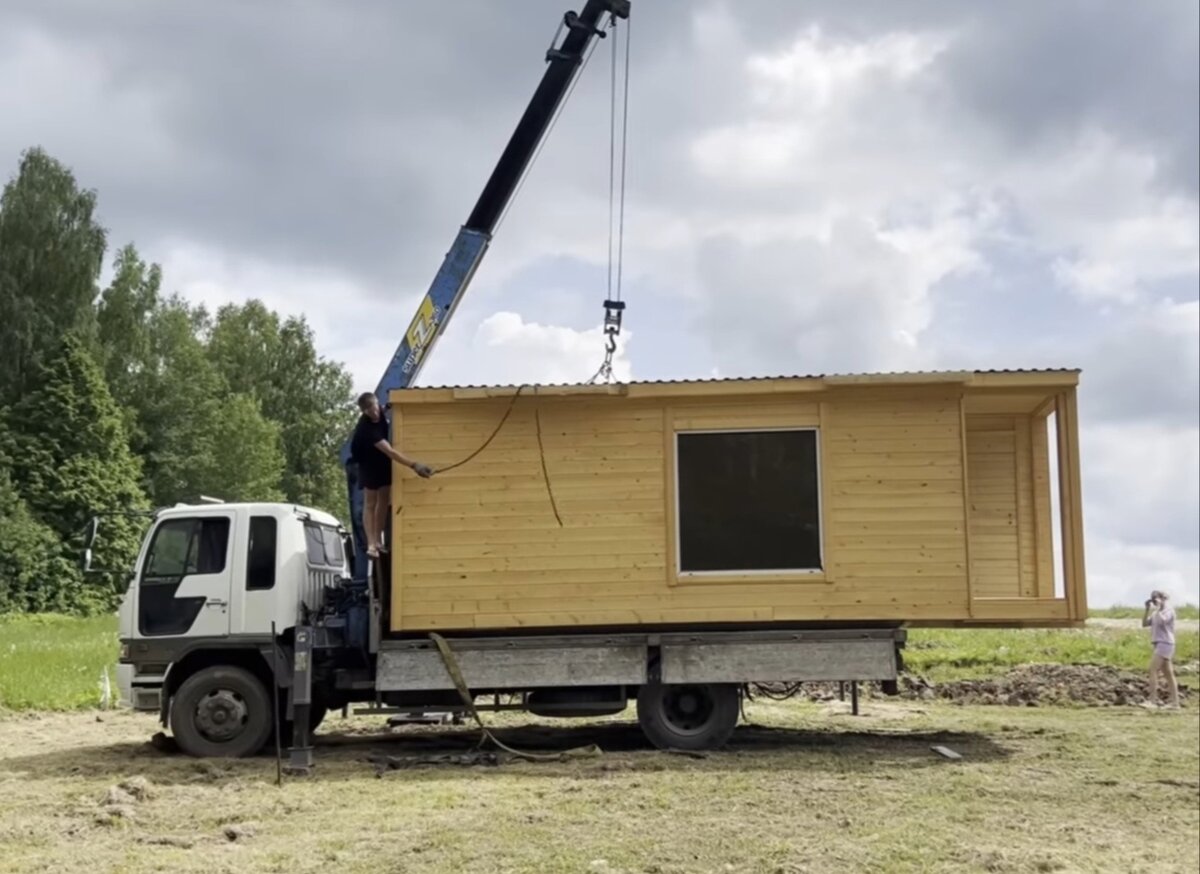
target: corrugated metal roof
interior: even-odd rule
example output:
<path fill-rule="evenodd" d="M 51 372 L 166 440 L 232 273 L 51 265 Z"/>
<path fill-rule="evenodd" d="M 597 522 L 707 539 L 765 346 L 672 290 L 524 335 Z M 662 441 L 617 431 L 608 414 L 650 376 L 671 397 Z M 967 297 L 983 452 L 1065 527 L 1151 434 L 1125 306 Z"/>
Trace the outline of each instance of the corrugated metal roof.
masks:
<path fill-rule="evenodd" d="M 689 378 L 646 380 L 632 380 L 628 382 L 615 382 L 611 385 L 645 386 L 654 385 L 662 386 L 709 383 L 713 384 L 815 379 L 857 379 L 868 380 L 876 378 L 881 380 L 911 378 L 951 377 L 962 375 L 1063 374 L 1081 374 L 1080 368 L 1005 368 L 1001 369 L 906 371 L 865 372 L 861 373 L 783 374 L 755 376 Z M 516 390 L 520 384 L 505 384 L 447 384 L 423 386 L 411 386 L 405 391 L 464 390 Z M 574 382 L 536 383 L 540 386 L 557 388 L 588 387 L 588 383 Z"/>

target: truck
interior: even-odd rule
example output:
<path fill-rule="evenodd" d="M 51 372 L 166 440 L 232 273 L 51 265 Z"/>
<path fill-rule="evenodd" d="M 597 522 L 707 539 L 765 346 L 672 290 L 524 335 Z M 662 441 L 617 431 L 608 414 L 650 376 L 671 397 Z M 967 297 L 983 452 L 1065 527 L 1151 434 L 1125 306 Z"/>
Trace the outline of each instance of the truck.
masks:
<path fill-rule="evenodd" d="M 580 13 L 565 13 L 542 80 L 468 220 L 460 230 L 375 392 L 390 403 L 392 442 L 429 458 L 439 472 L 427 481 L 395 472 L 385 549 L 376 561 L 366 557 L 353 461 L 345 451 L 350 525 L 323 509 L 283 503 L 197 501 L 161 508 L 151 518 L 119 610 L 121 695 L 134 709 L 155 713 L 187 755 L 255 756 L 274 738 L 288 749 L 288 768 L 306 774 L 314 765 L 312 735 L 329 711 L 348 708 L 394 717 L 520 709 L 547 718 L 621 714 L 633 701 L 642 731 L 656 748 L 695 751 L 723 747 L 736 728 L 745 691 L 753 682 L 874 681 L 895 692 L 908 628 L 914 625 L 1078 625 L 1086 615 L 1074 371 L 826 376 L 611 385 L 414 387 L 414 380 L 477 268 L 497 223 L 596 40 L 630 14 L 625 0 L 588 0 Z M 620 302 L 605 301 L 609 350 L 620 319 Z"/>

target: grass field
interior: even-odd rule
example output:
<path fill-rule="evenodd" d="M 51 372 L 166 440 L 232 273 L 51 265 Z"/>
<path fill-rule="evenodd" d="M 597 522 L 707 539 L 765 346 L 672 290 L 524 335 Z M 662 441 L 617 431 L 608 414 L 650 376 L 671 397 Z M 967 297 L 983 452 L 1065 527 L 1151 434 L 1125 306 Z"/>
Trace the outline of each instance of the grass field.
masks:
<path fill-rule="evenodd" d="M 118 644 L 116 618 L 111 616 L 80 618 L 49 615 L 0 616 L 0 710 L 66 710 L 97 707 L 101 702 L 103 672 L 107 669 L 115 699 L 115 672 Z"/>
<path fill-rule="evenodd" d="M 847 871 L 913 872 L 1194 871 L 1200 868 L 1200 714 L 1193 698 L 1181 712 L 1148 712 L 1137 707 L 983 706 L 865 697 L 858 718 L 841 702 L 754 700 L 728 748 L 698 759 L 651 750 L 628 712 L 605 720 L 543 721 L 515 714 L 485 717 L 509 744 L 543 752 L 597 743 L 599 756 L 537 763 L 508 760 L 489 765 L 430 764 L 378 773 L 368 757 L 462 754 L 478 739 L 470 727 L 385 729 L 379 719 L 329 717 L 317 736 L 315 775 L 275 784 L 274 760 L 199 761 L 161 751 L 147 742 L 159 727 L 151 715 L 96 710 L 102 672 L 117 652 L 113 618 L 8 617 L 0 626 L 0 872 L 320 872 L 583 872 L 589 874 L 790 874 Z M 1090 663 L 1144 671 L 1147 633 L 1126 617 L 1108 616 L 1079 631 L 913 630 L 906 656 L 910 669 L 936 681 L 993 676 L 1023 662 Z M 1198 660 L 1196 625 L 1178 633 L 1180 665 Z M 931 747 L 948 746 L 963 758 L 946 760 Z"/>
<path fill-rule="evenodd" d="M 0 616 L 0 710 L 69 710 L 99 706 L 105 669 L 114 685 L 117 642 L 115 617 Z M 1147 632 L 1132 623 L 1115 627 L 1101 626 L 1080 630 L 913 629 L 904 656 L 909 670 L 937 681 L 982 677 L 1024 663 L 1098 664 L 1141 672 L 1148 662 Z M 1177 634 L 1176 664 L 1187 665 L 1200 659 L 1200 633 L 1182 629 Z M 1183 672 L 1180 679 L 1191 684 L 1197 682 L 1195 673 Z M 1123 617 L 1108 615 L 1107 610 L 1097 618 L 1127 620 Z"/>

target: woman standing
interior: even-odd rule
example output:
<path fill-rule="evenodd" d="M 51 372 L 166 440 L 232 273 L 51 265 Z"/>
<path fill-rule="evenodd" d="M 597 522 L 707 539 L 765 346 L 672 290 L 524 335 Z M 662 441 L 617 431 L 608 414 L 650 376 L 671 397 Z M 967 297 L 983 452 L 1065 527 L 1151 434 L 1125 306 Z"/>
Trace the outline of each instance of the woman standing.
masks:
<path fill-rule="evenodd" d="M 389 442 L 389 425 L 376 396 L 368 391 L 357 399 L 362 414 L 352 436 L 351 453 L 358 467 L 358 480 L 364 492 L 365 505 L 363 515 L 368 557 L 376 559 L 383 544 L 383 533 L 387 522 L 389 489 L 392 481 L 392 462 L 411 468 L 420 476 L 426 479 L 435 473 L 429 466 L 409 458 L 394 449 Z"/>
<path fill-rule="evenodd" d="M 1151 641 L 1153 650 L 1150 664 L 1149 699 L 1146 706 L 1152 708 L 1158 707 L 1158 675 L 1160 670 L 1166 680 L 1169 700 L 1168 709 L 1179 709 L 1178 687 L 1173 667 L 1173 658 L 1175 647 L 1175 613 L 1168 603 L 1168 595 L 1155 589 L 1146 603 L 1142 626 L 1151 628 Z"/>

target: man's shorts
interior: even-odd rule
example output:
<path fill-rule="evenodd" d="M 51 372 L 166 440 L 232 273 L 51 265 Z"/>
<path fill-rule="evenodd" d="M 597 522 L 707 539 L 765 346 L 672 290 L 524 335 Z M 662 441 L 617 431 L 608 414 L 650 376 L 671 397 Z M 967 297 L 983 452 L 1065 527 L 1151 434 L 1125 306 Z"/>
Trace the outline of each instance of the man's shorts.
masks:
<path fill-rule="evenodd" d="M 1155 643 L 1153 646 L 1153 654 L 1164 659 L 1172 659 L 1175 649 L 1175 645 L 1166 643 Z"/>

